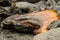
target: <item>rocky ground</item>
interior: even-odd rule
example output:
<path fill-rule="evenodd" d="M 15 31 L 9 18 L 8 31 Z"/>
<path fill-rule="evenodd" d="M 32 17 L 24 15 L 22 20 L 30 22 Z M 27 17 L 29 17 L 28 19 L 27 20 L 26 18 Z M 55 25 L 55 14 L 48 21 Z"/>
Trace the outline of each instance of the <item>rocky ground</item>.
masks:
<path fill-rule="evenodd" d="M 59 35 L 60 31 L 60 28 L 56 28 L 56 29 L 49 30 L 48 32 L 39 34 L 34 37 L 33 40 L 60 40 L 60 33 Z"/>
<path fill-rule="evenodd" d="M 32 40 L 34 36 L 33 34 L 23 33 L 13 33 L 9 31 L 5 30 L 3 30 L 2 32 L 1 30 L 0 36 L 0 40 Z"/>
<path fill-rule="evenodd" d="M 0 1 L 0 6 L 1 8 L 0 8 L 0 26 L 1 26 L 1 23 L 5 18 L 15 14 L 15 12 L 19 11 L 20 13 L 25 14 L 29 12 L 36 12 L 37 11 L 45 10 L 45 9 L 52 9 L 52 10 L 56 11 L 58 16 L 60 17 L 60 0 L 33 0 L 33 1 L 32 0 L 21 0 L 20 2 L 21 2 L 20 4 L 22 4 L 22 6 L 17 5 L 18 8 L 14 8 L 9 5 L 9 7 L 7 5 L 4 6 L 4 3 L 2 3 L 3 5 L 1 5 L 2 0 Z M 49 25 L 49 28 L 48 28 L 50 31 L 47 32 L 42 34 L 34 35 L 33 33 L 20 33 L 20 32 L 14 32 L 14 31 L 10 31 L 10 30 L 2 29 L 0 28 L 0 40 L 60 40 L 60 28 L 59 28 L 60 27 L 60 20 L 59 21 L 54 22 L 51 25 Z M 23 8 L 26 8 L 26 9 L 22 10 Z M 24 4 L 25 6 L 23 6 Z M 19 0 L 16 0 L 19 1 Z M 27 3 L 27 6 L 26 6 Z M 29 6 L 29 9 L 28 6 Z M 23 2 L 23 1 L 25 1 Z M 32 5 L 30 6 L 30 5 Z M 21 8 L 19 9 L 19 8 Z M 28 10 L 28 12 L 27 11 Z M 8 0 L 9 1 L 9 0 Z M 12 0 L 11 0 L 12 1 Z M 1 6 L 2 6 L 2 7 Z M 3 7 L 4 6 L 4 7 Z M 6 6 L 7 6 L 7 7 Z M 27 9 L 27 10 L 26 10 Z M 20 10 L 20 11 L 19 10 Z M 26 11 L 25 10 L 26 10 Z"/>

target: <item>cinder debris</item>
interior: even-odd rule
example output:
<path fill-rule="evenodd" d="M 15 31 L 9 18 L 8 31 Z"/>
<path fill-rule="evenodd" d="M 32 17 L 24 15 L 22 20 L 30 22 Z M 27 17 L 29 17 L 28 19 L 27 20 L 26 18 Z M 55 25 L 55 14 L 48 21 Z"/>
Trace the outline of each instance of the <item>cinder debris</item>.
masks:
<path fill-rule="evenodd" d="M 39 14 L 38 12 L 41 12 L 46 10 L 54 10 L 58 16 L 59 20 L 58 21 L 55 21 L 48 25 L 48 27 L 47 30 L 51 30 L 51 29 L 54 29 L 55 30 L 55 28 L 59 28 L 60 27 L 60 0 L 0 0 L 0 34 L 2 34 L 1 36 L 3 37 L 0 37 L 1 38 L 1 40 L 32 40 L 33 37 L 31 34 L 28 35 L 26 34 L 25 35 L 27 35 L 27 37 L 26 36 L 17 36 L 10 39 L 7 39 L 10 38 L 8 37 L 8 38 L 6 36 L 8 36 L 4 34 L 3 36 L 2 32 L 6 30 L 10 32 L 15 32 L 15 33 L 11 33 L 12 35 L 15 35 L 16 32 L 16 35 L 19 35 L 21 33 L 21 35 L 23 35 L 24 34 L 24 32 L 26 33 L 27 32 L 27 33 L 31 33 L 32 32 L 33 33 L 34 30 L 41 28 L 40 24 L 41 24 L 41 22 L 39 22 L 38 20 L 41 20 L 40 16 L 38 16 Z M 43 18 L 42 19 L 46 17 L 43 16 Z M 43 24 L 45 21 L 43 20 Z M 32 13 L 35 13 L 35 14 L 32 14 Z M 36 13 L 38 13 L 37 15 Z M 46 15 L 48 17 L 48 15 Z M 31 18 L 30 20 L 29 18 Z M 6 37 L 5 39 L 4 37 Z M 37 33 L 34 33 L 37 34 Z M 32 15 L 34 15 L 32 16 Z M 29 30 L 27 31 L 27 30 Z M 32 38 L 31 37 L 32 36 Z M 16 38 L 16 37 L 18 37 Z M 20 37 L 22 37 L 20 38 Z M 27 38 L 25 39 L 25 38 Z M 30 13 L 31 13 L 31 14 Z M 38 17 L 37 17 L 38 16 Z M 47 20 L 46 20 L 47 21 Z M 18 34 L 17 34 L 18 33 Z M 23 34 L 22 33 L 23 33 Z M 8 34 L 9 35 L 9 34 Z M 5 36 L 4 35 L 5 35 Z M 31 35 L 31 36 L 30 36 Z M 11 37 L 11 36 L 10 36 Z"/>

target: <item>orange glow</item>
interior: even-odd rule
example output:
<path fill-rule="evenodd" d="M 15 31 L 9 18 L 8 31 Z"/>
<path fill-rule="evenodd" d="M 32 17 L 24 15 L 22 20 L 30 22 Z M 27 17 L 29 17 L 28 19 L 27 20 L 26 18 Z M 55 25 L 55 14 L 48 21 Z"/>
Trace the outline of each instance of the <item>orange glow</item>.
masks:
<path fill-rule="evenodd" d="M 53 10 L 45 10 L 48 12 L 52 12 L 52 13 L 57 20 L 58 20 L 57 13 Z"/>
<path fill-rule="evenodd" d="M 34 20 L 38 22 L 38 25 L 39 25 L 39 29 L 37 29 L 33 31 L 34 32 L 34 34 L 44 33 L 45 32 L 49 31 L 47 29 L 49 25 L 50 25 L 53 21 L 57 21 L 58 19 L 57 13 L 54 11 L 53 10 L 44 10 L 44 11 L 39 11 L 39 12 L 32 12 L 32 13 L 28 13 L 28 14 L 26 14 L 26 17 L 29 17 L 27 18 L 28 19 L 30 20 L 30 22 L 34 22 L 34 21 L 31 21 L 32 20 L 35 18 L 36 20 Z M 26 25 L 32 27 L 32 24 L 29 23 L 26 23 Z M 25 16 L 25 15 L 22 15 L 22 16 Z M 34 26 L 33 28 L 37 26 Z M 24 21 L 23 22 L 24 23 Z M 36 17 L 36 18 L 35 17 Z M 38 21 L 37 20 L 38 20 Z M 27 22 L 28 22 L 28 21 Z"/>
<path fill-rule="evenodd" d="M 37 12 L 34 13 L 34 12 L 26 15 L 37 17 L 38 17 L 38 18 L 40 21 L 40 28 L 35 30 L 34 31 L 35 34 L 44 33 L 42 32 L 47 32 L 48 30 L 47 29 L 50 24 L 54 21 L 57 21 L 58 19 L 57 13 L 55 11 L 51 10 L 46 10 Z M 41 24 L 42 24 L 42 25 L 41 26 Z"/>
<path fill-rule="evenodd" d="M 34 13 L 37 15 L 35 16 L 39 16 L 40 15 L 40 16 L 41 18 L 42 19 L 43 19 L 42 21 L 41 23 L 44 25 L 41 25 L 41 28 L 37 30 L 34 31 L 35 34 L 43 33 L 49 31 L 47 29 L 51 22 L 52 24 L 53 21 L 57 21 L 58 19 L 57 13 L 55 11 L 51 10 L 43 10 L 45 11 L 41 11 L 36 13 Z M 40 14 L 43 14 L 44 15 L 41 15 Z M 44 20 L 43 18 L 45 18 Z M 46 17 L 47 19 L 46 21 Z M 37 13 L 38 13 L 40 13 L 38 14 Z M 44 17 L 42 17 L 41 16 L 42 16 Z M 49 18 L 49 16 L 50 16 L 50 17 Z"/>

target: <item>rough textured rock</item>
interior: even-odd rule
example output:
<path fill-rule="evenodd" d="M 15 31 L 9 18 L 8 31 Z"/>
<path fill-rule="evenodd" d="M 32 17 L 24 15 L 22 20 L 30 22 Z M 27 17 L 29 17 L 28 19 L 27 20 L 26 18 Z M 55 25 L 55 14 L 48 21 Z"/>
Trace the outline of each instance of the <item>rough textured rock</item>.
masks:
<path fill-rule="evenodd" d="M 27 2 L 16 2 L 15 4 L 17 5 L 15 7 L 19 8 L 17 9 L 29 9 L 29 13 L 30 12 L 36 11 L 39 10 L 39 6 L 38 5 Z M 27 5 L 26 6 L 26 4 L 27 4 Z M 27 10 L 27 11 L 28 11 L 28 10 Z"/>
<path fill-rule="evenodd" d="M 57 29 L 53 29 L 45 33 L 42 33 L 37 35 L 32 39 L 35 40 L 60 40 L 60 28 L 55 28 Z"/>
<path fill-rule="evenodd" d="M 49 30 L 54 29 L 60 27 L 60 20 L 56 21 L 55 21 L 51 23 L 48 27 Z"/>
<path fill-rule="evenodd" d="M 34 36 L 33 34 L 21 33 L 13 33 L 7 30 L 3 30 L 2 32 L 1 30 L 0 36 L 0 40 L 32 40 Z"/>
<path fill-rule="evenodd" d="M 52 9 L 52 10 L 55 10 L 60 18 L 60 0 L 18 0 L 18 3 L 20 1 L 20 2 L 23 2 L 24 1 L 24 2 L 27 2 L 27 1 L 31 3 L 34 3 L 34 6 L 35 4 L 39 6 L 39 8 L 38 9 L 40 9 L 40 10 L 45 10 L 45 9 Z M 6 31 L 2 31 L 0 30 L 0 40 L 32 40 L 33 37 L 34 35 L 31 34 L 25 34 L 25 33 L 10 33 L 8 32 L 8 34 L 6 33 Z M 49 36 L 51 34 L 50 32 L 49 33 L 46 33 L 40 36 L 42 36 L 42 39 L 41 40 L 43 40 L 44 39 L 45 40 L 45 39 L 47 40 L 59 40 L 60 36 L 59 36 L 60 34 L 59 34 L 60 32 L 57 31 L 55 31 L 52 33 L 53 36 Z M 4 19 L 6 18 L 6 15 L 12 15 L 13 13 L 15 13 L 15 9 L 12 11 L 13 8 L 11 8 L 11 12 L 9 11 L 10 8 L 9 7 L 3 7 L 3 9 L 5 9 L 11 13 L 7 13 L 4 10 L 0 9 L 0 25 L 3 20 Z M 49 27 L 49 28 L 54 30 L 57 27 L 57 24 L 59 24 L 59 22 L 54 22 L 53 24 L 49 25 L 53 27 Z M 0 0 L 0 5 L 4 6 L 4 2 L 3 5 L 1 3 L 3 0 Z M 5 6 L 9 6 L 6 3 Z M 58 35 L 59 35 L 54 37 L 55 34 Z M 12 0 L 8 0 L 8 1 L 12 1 Z M 56 30 L 60 30 L 60 29 L 56 29 Z M 50 37 L 48 39 L 45 38 Z M 37 40 L 37 37 L 36 37 L 36 40 Z M 4 15 L 2 15 L 3 13 Z M 46 36 L 44 36 L 46 34 Z M 50 39 L 52 37 L 52 39 Z M 24 4 L 27 5 L 27 4 Z M 40 1 L 38 2 L 38 1 Z M 22 4 L 23 5 L 23 3 Z M 10 5 L 11 6 L 11 4 Z M 29 6 L 31 6 L 29 5 Z M 9 18 L 7 17 L 7 18 Z M 3 34 L 3 33 L 5 33 Z M 17 36 L 15 37 L 15 36 Z M 40 38 L 38 37 L 38 38 Z M 37 2 L 36 1 L 37 1 Z M 27 8 L 27 7 L 26 7 Z M 32 8 L 33 8 L 33 7 Z M 9 8 L 9 9 L 8 8 Z M 24 10 L 25 10 L 25 9 Z M 19 10 L 18 10 L 19 11 Z M 2 11 L 2 12 L 1 12 Z M 21 13 L 22 14 L 22 13 Z M 4 16 L 4 17 L 3 16 Z M 56 25 L 55 25 L 56 24 Z M 51 30 L 52 31 L 52 30 Z M 50 33 L 50 34 L 49 34 Z M 57 33 L 57 34 L 56 34 Z M 6 35 L 5 35 L 6 34 Z M 53 35 L 54 34 L 54 35 Z M 48 35 L 48 36 L 47 36 Z M 59 37 L 58 37 L 59 36 Z"/>
<path fill-rule="evenodd" d="M 19 14 L 13 15 L 13 16 L 11 16 L 5 19 L 2 23 L 7 25 L 13 23 L 13 25 L 19 25 L 20 26 L 20 25 L 23 25 L 24 23 L 29 22 L 33 24 L 39 25 L 39 29 L 36 29 L 34 30 L 34 33 L 38 34 L 38 33 L 41 33 L 41 32 L 46 32 L 46 30 L 45 29 L 47 28 L 47 26 L 49 26 L 51 22 L 56 21 L 58 20 L 58 17 L 57 16 L 56 13 L 54 13 L 54 11 L 53 10 L 45 10 L 45 11 L 40 11 L 35 13 L 35 12 L 30 13 L 25 15 L 19 15 Z M 36 26 L 29 26 L 35 28 Z M 47 16 L 48 14 L 49 16 Z M 51 12 L 51 13 L 50 12 Z M 47 13 L 47 14 L 46 14 Z M 55 15 L 54 14 L 55 14 Z M 52 17 L 53 17 L 53 18 Z M 37 19 L 38 18 L 38 19 Z M 23 19 L 23 20 L 22 19 Z M 21 21 L 22 20 L 22 21 Z M 28 25 L 28 24 L 27 24 Z M 4 26 L 4 25 L 3 25 Z M 44 31 L 43 30 L 44 30 Z"/>

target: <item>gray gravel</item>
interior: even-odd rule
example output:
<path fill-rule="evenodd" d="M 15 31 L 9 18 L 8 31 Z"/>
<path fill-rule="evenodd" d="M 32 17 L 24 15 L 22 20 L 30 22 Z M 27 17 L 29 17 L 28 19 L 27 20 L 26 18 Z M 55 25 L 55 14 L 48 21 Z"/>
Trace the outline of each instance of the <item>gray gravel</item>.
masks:
<path fill-rule="evenodd" d="M 3 30 L 0 34 L 0 40 L 32 40 L 34 36 L 33 34 L 21 33 L 13 33 L 7 30 Z"/>
<path fill-rule="evenodd" d="M 27 33 L 13 33 L 7 30 L 0 30 L 0 40 L 60 40 L 60 28 L 56 28 L 58 23 L 59 25 L 60 21 L 57 22 L 55 22 L 48 27 L 51 29 L 51 30 L 45 33 L 40 34 L 36 35 L 36 36 L 32 34 L 27 34 Z M 53 1 L 49 0 L 47 2 L 44 2 L 44 0 L 37 3 L 34 3 L 39 6 L 39 9 L 44 10 L 47 8 L 47 9 L 52 9 L 52 10 L 55 10 L 57 12 L 58 16 L 60 16 L 60 1 L 57 2 L 57 3 L 53 0 Z M 32 2 L 34 2 L 35 0 L 31 1 L 31 0 L 27 0 Z M 48 4 L 50 4 L 50 6 Z M 0 20 L 1 21 L 1 20 Z M 55 29 L 56 28 L 56 29 Z M 35 36 L 35 37 L 34 36 Z M 34 37 L 34 38 L 33 38 Z"/>

